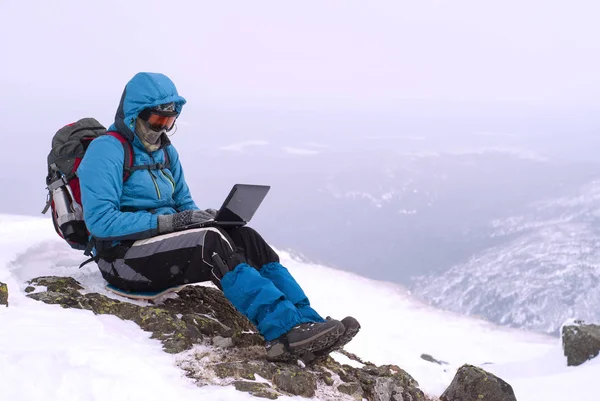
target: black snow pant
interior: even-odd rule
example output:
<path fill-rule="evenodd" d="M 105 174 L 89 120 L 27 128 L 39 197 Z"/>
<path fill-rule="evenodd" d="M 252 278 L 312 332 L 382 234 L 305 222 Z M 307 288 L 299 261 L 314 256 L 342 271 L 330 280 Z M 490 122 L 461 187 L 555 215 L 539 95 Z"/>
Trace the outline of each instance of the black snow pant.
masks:
<path fill-rule="evenodd" d="M 212 281 L 219 286 L 218 278 L 212 273 L 215 262 L 212 256 L 215 252 L 225 261 L 234 259 L 235 252 L 242 254 L 248 264 L 259 270 L 264 265 L 273 262 L 279 262 L 279 256 L 263 239 L 256 231 L 249 227 L 235 227 L 229 228 L 208 227 L 170 233 L 142 240 L 125 242 L 103 253 L 98 261 L 99 268 L 105 280 L 110 284 L 127 291 L 159 291 L 170 287 L 197 282 Z"/>

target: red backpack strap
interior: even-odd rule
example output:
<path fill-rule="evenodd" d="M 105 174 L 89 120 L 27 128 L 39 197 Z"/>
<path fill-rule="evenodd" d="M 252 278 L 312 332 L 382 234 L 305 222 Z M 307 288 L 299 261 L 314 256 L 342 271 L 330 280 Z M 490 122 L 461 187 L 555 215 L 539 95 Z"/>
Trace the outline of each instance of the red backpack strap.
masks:
<path fill-rule="evenodd" d="M 131 169 L 133 165 L 133 148 L 130 142 L 123 137 L 119 132 L 110 131 L 105 134 L 115 138 L 122 144 L 124 151 L 124 159 L 123 180 L 124 182 L 128 179 L 131 173 Z"/>

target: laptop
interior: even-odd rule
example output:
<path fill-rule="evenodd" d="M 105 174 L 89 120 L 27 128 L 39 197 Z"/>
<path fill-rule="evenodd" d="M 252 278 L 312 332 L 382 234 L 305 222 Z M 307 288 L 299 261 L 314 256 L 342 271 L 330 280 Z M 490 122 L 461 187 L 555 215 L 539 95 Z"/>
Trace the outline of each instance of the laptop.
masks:
<path fill-rule="evenodd" d="M 191 224 L 181 228 L 181 230 L 211 226 L 223 226 L 228 227 L 245 225 L 250 221 L 269 191 L 271 186 L 246 184 L 235 184 L 232 188 L 213 220 L 206 221 L 201 223 Z"/>

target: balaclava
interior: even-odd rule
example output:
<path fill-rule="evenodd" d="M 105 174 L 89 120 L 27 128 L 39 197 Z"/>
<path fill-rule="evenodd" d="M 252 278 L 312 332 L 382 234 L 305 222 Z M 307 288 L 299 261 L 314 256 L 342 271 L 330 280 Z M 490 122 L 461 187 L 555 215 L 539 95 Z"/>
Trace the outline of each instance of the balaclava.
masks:
<path fill-rule="evenodd" d="M 153 152 L 160 148 L 162 135 L 167 133 L 173 126 L 176 115 L 176 106 L 173 102 L 154 107 L 151 109 L 147 109 L 139 115 L 136 121 L 136 125 L 135 132 L 148 151 Z M 151 126 L 146 119 L 153 113 L 161 115 L 164 113 L 171 116 L 168 117 L 173 119 L 169 128 L 165 127 L 158 130 L 150 128 Z"/>
<path fill-rule="evenodd" d="M 150 129 L 145 121 L 138 117 L 136 121 L 135 133 L 149 152 L 153 152 L 159 149 L 161 145 L 161 135 L 167 130 L 155 131 Z"/>

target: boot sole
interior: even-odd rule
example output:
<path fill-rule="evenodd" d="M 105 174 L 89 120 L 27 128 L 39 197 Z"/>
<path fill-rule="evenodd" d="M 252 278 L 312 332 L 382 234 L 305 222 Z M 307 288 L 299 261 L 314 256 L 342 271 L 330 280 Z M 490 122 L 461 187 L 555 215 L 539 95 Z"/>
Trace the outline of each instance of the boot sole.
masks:
<path fill-rule="evenodd" d="M 327 359 L 330 353 L 341 349 L 353 339 L 360 330 L 362 326 L 358 325 L 356 326 L 347 328 L 343 334 L 339 338 L 330 348 L 321 350 L 316 352 L 306 353 L 302 355 L 302 359 L 305 364 L 311 364 L 321 362 Z"/>
<path fill-rule="evenodd" d="M 323 350 L 334 345 L 344 332 L 344 326 L 340 323 L 320 333 L 316 336 L 309 339 L 293 343 L 286 347 L 286 345 L 282 343 L 276 344 L 267 351 L 267 359 L 271 361 L 289 361 L 300 358 L 307 353 L 310 354 Z"/>

